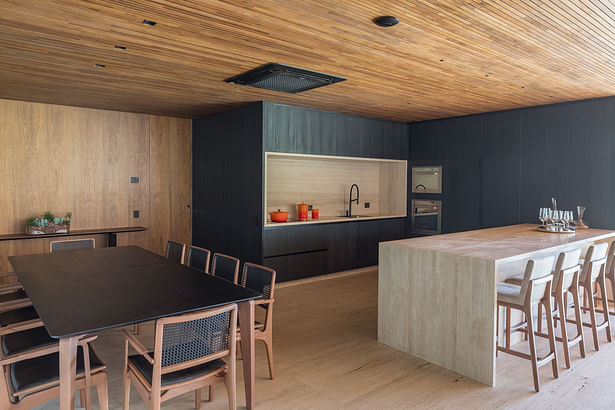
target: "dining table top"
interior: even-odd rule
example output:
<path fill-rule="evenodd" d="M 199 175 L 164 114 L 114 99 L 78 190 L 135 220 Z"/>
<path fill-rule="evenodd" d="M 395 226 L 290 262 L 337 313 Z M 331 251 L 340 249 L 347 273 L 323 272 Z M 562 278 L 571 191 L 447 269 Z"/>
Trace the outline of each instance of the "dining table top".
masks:
<path fill-rule="evenodd" d="M 97 332 L 103 330 L 224 305 L 242 302 L 263 297 L 260 293 L 234 284 L 223 279 L 206 274 L 136 246 L 125 246 L 29 255 L 11 256 L 9 260 L 33 305 L 51 336 L 55 338 L 61 338 Z"/>

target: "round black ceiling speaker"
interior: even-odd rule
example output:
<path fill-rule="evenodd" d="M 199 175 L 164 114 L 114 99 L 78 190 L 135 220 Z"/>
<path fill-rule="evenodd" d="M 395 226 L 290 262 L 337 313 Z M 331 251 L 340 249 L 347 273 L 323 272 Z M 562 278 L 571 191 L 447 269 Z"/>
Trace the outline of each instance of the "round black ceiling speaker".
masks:
<path fill-rule="evenodd" d="M 399 23 L 399 19 L 393 16 L 381 16 L 379 17 L 374 18 L 373 22 L 377 25 L 381 27 L 390 27 L 394 26 Z"/>

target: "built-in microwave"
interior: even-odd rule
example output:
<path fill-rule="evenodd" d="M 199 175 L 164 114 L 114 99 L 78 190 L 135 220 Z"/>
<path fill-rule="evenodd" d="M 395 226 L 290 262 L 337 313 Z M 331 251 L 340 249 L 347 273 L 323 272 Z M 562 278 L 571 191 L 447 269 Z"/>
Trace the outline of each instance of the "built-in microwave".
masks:
<path fill-rule="evenodd" d="M 440 200 L 430 200 L 416 199 L 412 201 L 412 211 L 411 216 L 412 232 L 424 234 L 441 234 L 441 215 L 442 205 Z"/>

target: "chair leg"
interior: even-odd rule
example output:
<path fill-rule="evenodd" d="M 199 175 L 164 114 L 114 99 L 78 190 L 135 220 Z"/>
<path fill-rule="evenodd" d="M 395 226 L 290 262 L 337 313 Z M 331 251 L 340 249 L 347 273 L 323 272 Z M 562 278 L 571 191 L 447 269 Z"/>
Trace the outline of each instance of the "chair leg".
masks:
<path fill-rule="evenodd" d="M 584 335 L 581 309 L 580 304 L 579 290 L 578 283 L 575 283 L 572 288 L 571 291 L 573 297 L 574 307 L 576 322 L 577 334 L 581 336 L 581 339 L 579 343 L 579 346 L 581 357 L 585 358 L 586 355 L 585 350 L 585 342 Z"/>
<path fill-rule="evenodd" d="M 96 385 L 98 398 L 99 398 L 99 402 L 100 410 L 108 410 L 109 407 L 108 402 L 108 382 L 107 377 L 104 377 L 100 383 Z"/>
<path fill-rule="evenodd" d="M 566 321 L 566 316 L 567 310 L 563 300 L 563 295 L 558 291 L 556 297 L 556 305 L 558 310 L 559 316 L 559 320 L 561 327 L 562 340 L 564 353 L 565 363 L 567 369 L 571 368 L 570 360 L 569 343 Z"/>
<path fill-rule="evenodd" d="M 591 286 L 584 287 L 587 292 L 587 300 L 588 308 L 590 316 L 590 320 L 592 329 L 592 333 L 594 341 L 594 346 L 596 351 L 599 351 L 599 342 L 597 328 L 597 323 L 595 307 L 595 303 L 592 290 L 593 284 L 589 285 Z"/>
<path fill-rule="evenodd" d="M 139 323 L 135 323 L 133 326 L 133 332 L 138 335 L 140 334 L 140 325 Z"/>
<path fill-rule="evenodd" d="M 225 379 L 224 381 L 228 396 L 229 405 L 229 409 L 234 410 L 236 409 L 236 385 L 235 366 L 236 360 L 235 362 L 234 358 L 229 361 L 227 371 L 225 375 Z"/>
<path fill-rule="evenodd" d="M 86 395 L 85 388 L 79 391 L 80 397 L 80 407 L 85 408 L 87 408 L 87 404 L 88 402 L 86 398 Z"/>
<path fill-rule="evenodd" d="M 196 389 L 194 393 L 195 393 L 195 409 L 200 409 L 201 405 L 201 389 L 199 388 L 200 389 Z"/>
<path fill-rule="evenodd" d="M 496 305 L 496 350 L 495 348 L 496 359 L 498 356 L 498 351 L 499 351 L 498 347 L 500 346 L 501 342 L 500 337 L 499 339 L 500 332 L 499 328 L 500 318 L 500 306 L 497 302 Z"/>
<path fill-rule="evenodd" d="M 131 381 L 127 371 L 125 369 L 123 377 L 125 379 L 123 380 L 124 392 L 123 406 L 123 410 L 129 410 L 130 394 Z"/>
<path fill-rule="evenodd" d="M 542 303 L 539 303 L 537 309 L 537 330 L 538 332 L 542 332 Z"/>
<path fill-rule="evenodd" d="M 612 341 L 611 327 L 610 322 L 608 301 L 606 287 L 606 280 L 603 272 L 599 277 L 599 285 L 601 289 L 602 303 L 602 307 L 604 319 L 606 323 L 606 329 L 607 339 L 610 344 Z"/>
<path fill-rule="evenodd" d="M 545 298 L 545 305 L 547 325 L 549 338 L 550 352 L 549 354 L 553 354 L 553 358 L 551 361 L 553 374 L 554 378 L 559 378 L 559 372 L 557 360 L 557 356 L 555 338 L 555 332 L 553 320 L 553 308 L 551 302 L 551 296 L 547 295 Z"/>
<path fill-rule="evenodd" d="M 274 378 L 273 356 L 272 344 L 271 335 L 267 335 L 267 337 L 263 339 L 264 342 L 266 347 L 268 364 L 269 369 L 270 379 L 273 380 Z"/>
<path fill-rule="evenodd" d="M 532 367 L 533 376 L 535 391 L 538 392 L 540 391 L 539 381 L 539 377 L 537 363 L 537 359 L 535 342 L 535 338 L 534 321 L 531 309 L 531 305 L 526 313 L 526 316 L 529 342 L 530 348 L 530 359 Z"/>
<path fill-rule="evenodd" d="M 214 400 L 213 387 L 213 385 L 210 385 L 208 389 L 208 401 L 211 402 Z"/>
<path fill-rule="evenodd" d="M 511 310 L 510 306 L 506 306 L 506 314 L 505 312 L 506 322 L 505 334 L 506 340 L 506 349 L 510 349 L 511 329 L 511 317 L 510 319 L 511 314 Z"/>

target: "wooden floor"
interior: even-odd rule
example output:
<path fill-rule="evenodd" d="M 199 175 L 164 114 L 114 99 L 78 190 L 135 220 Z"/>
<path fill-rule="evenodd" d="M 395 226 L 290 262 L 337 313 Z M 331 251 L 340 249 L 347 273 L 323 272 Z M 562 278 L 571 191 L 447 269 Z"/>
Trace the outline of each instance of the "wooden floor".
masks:
<path fill-rule="evenodd" d="M 608 344 L 602 331 L 600 352 L 593 351 L 589 329 L 585 331 L 588 342 L 588 356 L 581 360 L 576 347 L 572 350 L 573 370 L 564 370 L 562 359 L 560 379 L 551 378 L 549 365 L 540 369 L 542 392 L 534 394 L 530 362 L 501 353 L 497 360 L 497 387 L 491 388 L 377 343 L 377 272 L 373 270 L 361 274 L 279 288 L 276 292 L 274 319 L 274 345 L 276 380 L 268 380 L 264 347 L 257 341 L 256 394 L 257 409 L 397 409 L 420 408 L 554 408 L 614 408 L 615 344 Z M 107 364 L 110 378 L 110 408 L 122 408 L 122 393 L 121 374 L 123 343 L 120 332 L 113 330 L 101 334 L 95 345 L 98 353 Z M 224 386 L 217 385 L 213 403 L 203 402 L 201 407 L 207 410 L 228 409 Z M 193 394 L 188 394 L 171 400 L 162 406 L 167 409 L 193 409 Z M 151 324 L 146 324 L 140 338 L 151 347 L 153 341 Z M 145 409 L 144 405 L 134 388 L 131 398 L 131 409 Z M 238 407 L 245 408 L 245 398 L 240 374 L 238 381 Z M 39 408 L 56 410 L 60 405 L 55 401 Z"/>

